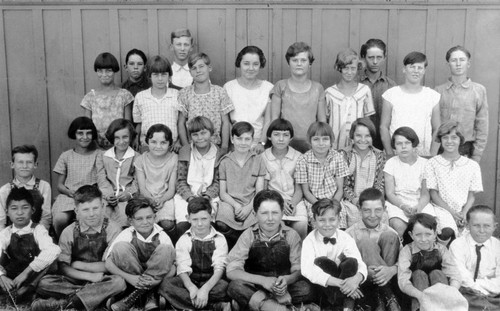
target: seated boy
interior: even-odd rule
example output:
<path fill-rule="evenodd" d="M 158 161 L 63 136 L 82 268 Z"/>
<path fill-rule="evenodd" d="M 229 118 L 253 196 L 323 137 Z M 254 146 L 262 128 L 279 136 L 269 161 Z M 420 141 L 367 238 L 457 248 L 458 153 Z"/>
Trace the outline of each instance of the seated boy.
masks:
<path fill-rule="evenodd" d="M 32 217 L 33 223 L 41 223 L 48 231 L 52 222 L 51 207 L 51 188 L 49 183 L 39 179 L 34 176 L 34 172 L 37 167 L 38 152 L 35 146 L 31 145 L 21 145 L 12 149 L 11 154 L 12 158 L 11 167 L 14 172 L 14 178 L 11 182 L 4 185 L 0 188 L 0 230 L 6 227 L 6 212 L 7 210 L 6 199 L 12 189 L 22 187 L 27 189 L 31 192 L 34 202 L 33 206 L 34 210 Z"/>
<path fill-rule="evenodd" d="M 367 268 L 353 238 L 345 232 L 338 229 L 339 223 L 340 204 L 337 200 L 321 199 L 312 204 L 313 220 L 316 228 L 303 241 L 301 261 L 302 274 L 313 283 L 321 286 L 321 290 L 326 298 L 322 305 L 323 309 L 331 309 L 339 306 L 345 310 L 352 310 L 354 306 L 354 300 L 363 297 L 359 287 L 367 275 Z"/>
<path fill-rule="evenodd" d="M 12 224 L 0 232 L 0 252 L 2 256 L 0 260 L 0 287 L 4 293 L 8 293 L 18 301 L 23 300 L 23 298 L 30 299 L 34 293 L 38 282 L 44 274 L 46 270 L 57 258 L 60 252 L 60 248 L 54 244 L 46 229 L 42 226 L 31 221 L 34 210 L 34 201 L 30 191 L 24 188 L 13 188 L 8 196 L 6 201 L 7 209 L 7 214 Z"/>
<path fill-rule="evenodd" d="M 103 259 L 104 252 L 113 239 L 120 233 L 121 229 L 118 225 L 104 217 L 105 214 L 101 191 L 95 186 L 85 185 L 76 190 L 74 195 L 75 205 L 76 221 L 64 229 L 60 236 L 59 243 L 61 253 L 58 259 L 60 275 L 46 275 L 40 280 L 37 291 L 38 294 L 49 299 L 38 299 L 32 302 L 31 311 L 49 311 L 72 308 L 78 310 L 94 310 L 109 298 L 125 290 L 126 284 L 122 277 L 111 275 L 106 275 L 107 271 Z"/>
<path fill-rule="evenodd" d="M 228 290 L 229 296 L 237 302 L 240 307 L 252 310 L 286 310 L 294 304 L 300 304 L 304 302 L 312 301 L 314 297 L 311 284 L 301 277 L 300 263 L 301 239 L 297 232 L 282 223 L 284 200 L 278 192 L 271 190 L 264 190 L 257 193 L 253 201 L 253 205 L 257 220 L 257 224 L 244 231 L 234 247 L 229 254 L 227 270 L 227 276 L 231 281 Z M 309 310 L 319 309 L 316 305 L 310 305 Z"/>
<path fill-rule="evenodd" d="M 190 200 L 187 207 L 188 214 L 187 218 L 191 226 L 179 239 L 176 245 L 177 276 L 173 278 L 164 278 L 159 291 L 170 303 L 174 308 L 185 310 L 213 308 L 217 310 L 232 310 L 226 294 L 228 283 L 222 279 L 226 263 L 228 248 L 225 237 L 211 226 L 212 216 L 212 207 L 210 201 L 203 197 L 197 197 Z"/>
<path fill-rule="evenodd" d="M 147 293 L 146 310 L 157 309 L 158 305 L 152 289 L 158 286 L 167 274 L 173 275 L 175 255 L 174 248 L 170 238 L 155 221 L 155 212 L 151 201 L 144 197 L 131 199 L 127 204 L 125 211 L 131 226 L 123 230 L 112 243 L 106 252 L 106 268 L 111 274 L 120 276 L 135 290 L 129 295 L 110 306 L 113 311 L 125 311 L 130 309 L 138 298 Z"/>
<path fill-rule="evenodd" d="M 353 237 L 361 254 L 363 260 L 368 267 L 368 276 L 367 281 L 360 287 L 365 296 L 362 303 L 363 307 L 367 305 L 374 309 L 386 307 L 386 310 L 394 311 L 401 310 L 393 290 L 397 288 L 397 261 L 399 254 L 400 244 L 397 232 L 382 222 L 383 217 L 385 210 L 385 204 L 384 195 L 377 188 L 368 188 L 360 193 L 359 201 L 361 220 L 357 222 L 345 231 Z"/>
<path fill-rule="evenodd" d="M 467 225 L 469 232 L 453 241 L 450 246 L 450 250 L 458 266 L 462 279 L 460 290 L 469 303 L 469 310 L 500 310 L 500 241 L 492 235 L 497 226 L 493 210 L 487 206 L 481 205 L 471 207 L 466 215 Z"/>

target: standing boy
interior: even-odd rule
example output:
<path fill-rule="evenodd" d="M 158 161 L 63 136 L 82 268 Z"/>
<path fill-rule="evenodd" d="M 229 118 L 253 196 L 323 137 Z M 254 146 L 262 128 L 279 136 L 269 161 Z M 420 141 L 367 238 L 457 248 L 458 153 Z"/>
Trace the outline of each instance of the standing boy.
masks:
<path fill-rule="evenodd" d="M 37 299 L 32 304 L 31 311 L 50 311 L 70 308 L 89 311 L 94 310 L 107 299 L 125 290 L 126 286 L 124 279 L 118 276 L 106 275 L 107 271 L 103 259 L 104 252 L 112 240 L 120 233 L 121 229 L 118 225 L 104 217 L 104 209 L 101 192 L 96 186 L 85 185 L 76 190 L 74 195 L 75 205 L 76 221 L 64 229 L 60 237 L 59 244 L 62 252 L 58 258 L 60 275 L 48 275 L 42 278 L 38 286 L 37 293 L 50 299 Z"/>
<path fill-rule="evenodd" d="M 170 47 L 174 54 L 174 58 L 172 66 L 173 74 L 172 79 L 172 83 L 176 86 L 183 88 L 192 84 L 193 78 L 190 73 L 190 70 L 188 66 L 188 58 L 193 49 L 193 38 L 189 29 L 177 29 L 171 33 L 171 43 Z"/>
<path fill-rule="evenodd" d="M 441 94 L 441 99 L 439 105 L 442 124 L 450 120 L 459 122 L 464 131 L 465 143 L 460 146 L 459 153 L 479 162 L 486 146 L 488 133 L 488 109 L 486 89 L 483 85 L 471 81 L 467 74 L 470 67 L 470 61 L 471 55 L 469 51 L 461 46 L 456 46 L 449 49 L 446 54 L 446 60 L 450 68 L 451 76 L 447 82 L 436 87 L 436 91 Z"/>
<path fill-rule="evenodd" d="M 48 182 L 39 179 L 34 176 L 34 172 L 37 167 L 38 152 L 35 146 L 31 145 L 23 145 L 14 147 L 11 152 L 12 158 L 11 167 L 14 171 L 14 179 L 0 188 L 0 230 L 6 227 L 6 212 L 7 210 L 6 199 L 12 188 L 22 187 L 27 189 L 31 192 L 34 202 L 33 206 L 34 210 L 32 217 L 33 222 L 42 224 L 48 231 L 52 222 L 51 207 L 51 188 Z"/>

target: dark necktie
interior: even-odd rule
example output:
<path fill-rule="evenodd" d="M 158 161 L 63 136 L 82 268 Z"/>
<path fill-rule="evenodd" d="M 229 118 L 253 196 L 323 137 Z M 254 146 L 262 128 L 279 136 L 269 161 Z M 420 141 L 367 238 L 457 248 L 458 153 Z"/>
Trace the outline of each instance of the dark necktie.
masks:
<path fill-rule="evenodd" d="M 480 263 L 481 261 L 481 254 L 480 249 L 484 246 L 479 244 L 475 246 L 476 256 L 477 254 L 476 266 L 474 274 L 474 281 L 476 281 L 478 275 Z"/>
<path fill-rule="evenodd" d="M 324 237 L 323 241 L 325 245 L 326 244 L 331 243 L 333 245 L 337 244 L 336 243 L 336 238 L 333 237 L 331 238 Z"/>

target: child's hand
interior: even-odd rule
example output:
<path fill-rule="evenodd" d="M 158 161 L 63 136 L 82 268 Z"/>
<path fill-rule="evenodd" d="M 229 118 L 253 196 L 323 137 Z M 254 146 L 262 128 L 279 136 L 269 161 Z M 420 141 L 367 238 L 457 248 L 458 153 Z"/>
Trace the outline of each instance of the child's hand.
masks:
<path fill-rule="evenodd" d="M 267 290 L 267 291 L 271 292 L 273 291 L 273 287 L 275 286 L 277 279 L 276 277 L 261 277 L 263 278 L 261 284 L 259 284 Z"/>
<path fill-rule="evenodd" d="M 117 200 L 120 202 L 126 202 L 132 198 L 132 195 L 128 192 L 122 192 L 118 195 Z"/>
<path fill-rule="evenodd" d="M 277 296 L 282 296 L 286 293 L 287 289 L 287 283 L 286 278 L 285 278 L 282 276 L 278 276 L 273 287 L 273 288 L 272 292 Z"/>
<path fill-rule="evenodd" d="M 0 286 L 4 292 L 8 292 L 12 291 L 15 287 L 13 280 L 12 280 L 5 275 L 1 275 L 3 276 L 0 276 L 1 280 L 0 282 Z"/>
<path fill-rule="evenodd" d="M 284 208 L 284 214 L 287 216 L 291 216 L 295 215 L 295 208 L 290 204 L 292 203 L 286 202 Z"/>
<path fill-rule="evenodd" d="M 364 296 L 360 289 L 356 289 L 353 294 L 349 295 L 348 297 L 349 297 L 353 299 L 359 299 L 363 297 L 364 297 Z"/>
<path fill-rule="evenodd" d="M 235 219 L 240 221 L 243 222 L 245 221 L 252 211 L 252 207 L 250 204 L 246 206 L 241 208 L 239 213 L 236 215 Z"/>
<path fill-rule="evenodd" d="M 118 198 L 113 194 L 106 196 L 106 200 L 110 206 L 114 207 L 116 206 L 118 202 Z"/>
<path fill-rule="evenodd" d="M 19 289 L 24 282 L 28 279 L 29 275 L 30 274 L 28 270 L 25 270 L 17 276 L 13 281 L 13 284 L 16 289 Z"/>
<path fill-rule="evenodd" d="M 135 288 L 142 289 L 143 287 L 141 284 L 140 279 L 140 275 L 130 275 L 126 278 L 126 282 Z"/>
<path fill-rule="evenodd" d="M 179 139 L 171 146 L 171 151 L 176 153 L 180 152 L 179 151 L 182 147 L 182 145 Z"/>
<path fill-rule="evenodd" d="M 395 269 L 391 267 L 381 265 L 375 268 L 375 273 L 373 277 L 373 282 L 379 286 L 383 286 L 387 284 L 397 272 L 397 271 L 398 270 L 394 271 Z"/>
<path fill-rule="evenodd" d="M 146 275 L 142 275 L 140 276 L 139 277 L 139 284 L 142 288 L 147 289 L 149 289 L 159 284 L 152 276 Z"/>
<path fill-rule="evenodd" d="M 251 148 L 251 150 L 257 154 L 261 154 L 265 150 L 263 145 L 260 143 L 258 143 L 254 145 Z"/>
<path fill-rule="evenodd" d="M 204 308 L 207 305 L 208 301 L 208 296 L 209 292 L 203 285 L 197 292 L 196 297 L 194 300 L 193 306 L 194 306 L 198 309 Z"/>
<path fill-rule="evenodd" d="M 102 281 L 102 280 L 104 277 L 104 273 L 100 272 L 95 272 L 97 273 L 91 273 L 90 276 L 89 281 L 93 282 L 91 283 L 96 283 Z"/>
<path fill-rule="evenodd" d="M 341 281 L 340 287 L 339 287 L 341 292 L 346 295 L 348 296 L 353 295 L 355 291 L 358 287 L 359 283 L 356 276 L 353 276 Z"/>

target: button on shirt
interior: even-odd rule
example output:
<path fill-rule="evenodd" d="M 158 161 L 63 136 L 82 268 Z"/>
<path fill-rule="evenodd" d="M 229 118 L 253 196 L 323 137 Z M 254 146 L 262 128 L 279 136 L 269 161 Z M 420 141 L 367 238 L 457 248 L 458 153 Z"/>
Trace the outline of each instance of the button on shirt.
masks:
<path fill-rule="evenodd" d="M 268 148 L 261 154 L 264 161 L 267 171 L 265 178 L 269 183 L 269 189 L 277 191 L 280 193 L 285 201 L 290 201 L 294 195 L 295 189 L 294 175 L 297 162 L 299 158 L 302 154 L 291 147 L 288 147 L 288 153 L 281 159 L 276 158 L 272 152 L 272 148 Z"/>
<path fill-rule="evenodd" d="M 189 67 L 187 63 L 186 64 L 182 66 L 178 64 L 175 62 L 173 62 L 172 67 L 173 74 L 171 79 L 173 84 L 179 87 L 183 88 L 192 84 L 193 82 L 193 78 L 190 73 Z"/>

